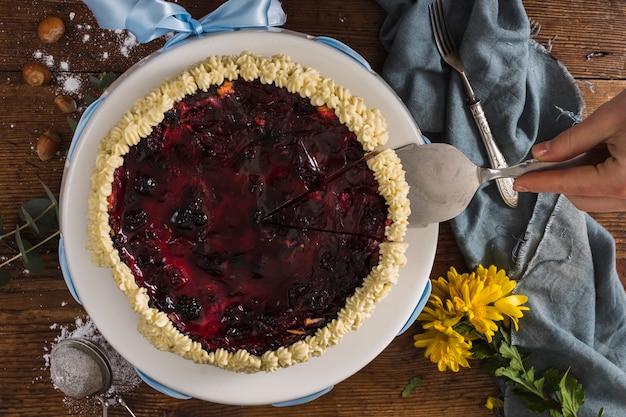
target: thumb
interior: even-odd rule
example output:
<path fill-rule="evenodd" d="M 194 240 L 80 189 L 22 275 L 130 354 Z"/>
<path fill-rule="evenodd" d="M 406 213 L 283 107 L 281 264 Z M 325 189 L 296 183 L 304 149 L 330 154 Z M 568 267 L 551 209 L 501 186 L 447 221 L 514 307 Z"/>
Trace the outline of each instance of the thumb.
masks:
<path fill-rule="evenodd" d="M 607 138 L 603 135 L 599 136 L 597 131 L 593 132 L 593 126 L 588 119 L 564 131 L 556 136 L 551 140 L 534 145 L 532 149 L 532 153 L 534 158 L 544 161 L 560 161 L 575 157 L 593 148 Z"/>
<path fill-rule="evenodd" d="M 626 89 L 612 100 L 602 105 L 586 119 L 556 136 L 552 140 L 535 145 L 532 150 L 533 156 L 541 161 L 558 161 L 567 159 L 588 151 L 624 130 L 624 107 L 626 103 Z"/>

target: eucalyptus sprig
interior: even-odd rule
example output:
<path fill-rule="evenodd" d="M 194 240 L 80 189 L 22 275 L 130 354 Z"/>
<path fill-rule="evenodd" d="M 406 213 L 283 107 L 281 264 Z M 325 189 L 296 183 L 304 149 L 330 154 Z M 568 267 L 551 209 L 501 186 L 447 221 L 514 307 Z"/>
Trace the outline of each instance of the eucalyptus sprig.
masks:
<path fill-rule="evenodd" d="M 13 262 L 21 259 L 23 265 L 31 273 L 41 272 L 45 266 L 42 256 L 37 252 L 38 248 L 60 235 L 58 224 L 59 213 L 58 208 L 58 200 L 46 185 L 40 180 L 48 198 L 38 198 L 30 200 L 19 208 L 18 215 L 24 223 L 16 226 L 12 231 L 4 233 L 2 219 L 0 215 L 0 241 L 17 253 L 0 263 L 0 287 L 8 283 L 11 278 L 10 273 L 4 268 Z M 23 232 L 30 232 L 33 236 L 43 238 L 37 243 L 33 244 L 23 236 Z"/>

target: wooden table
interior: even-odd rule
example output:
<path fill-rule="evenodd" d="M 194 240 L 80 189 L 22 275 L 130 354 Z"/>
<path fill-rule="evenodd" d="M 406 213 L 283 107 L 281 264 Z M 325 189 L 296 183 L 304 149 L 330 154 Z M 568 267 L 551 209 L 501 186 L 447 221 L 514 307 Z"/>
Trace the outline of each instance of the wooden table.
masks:
<path fill-rule="evenodd" d="M 157 42 L 147 45 L 124 44 L 124 35 L 100 30 L 87 7 L 77 0 L 38 0 L 25 2 L 0 0 L 0 47 L 1 97 L 0 126 L 3 130 L 0 140 L 0 211 L 7 231 L 16 227 L 18 206 L 33 198 L 46 196 L 38 183 L 38 176 L 57 194 L 71 134 L 66 118 L 52 103 L 55 96 L 66 90 L 79 99 L 98 92 L 89 87 L 86 77 L 105 71 L 120 73 L 161 45 Z M 215 404 L 196 400 L 175 400 L 142 385 L 126 395 L 126 399 L 138 416 L 292 416 L 457 416 L 474 417 L 491 415 L 483 406 L 486 397 L 498 393 L 495 384 L 478 366 L 456 373 L 441 373 L 413 346 L 412 329 L 395 340 L 379 357 L 357 374 L 336 386 L 332 392 L 313 402 L 293 408 L 275 408 L 271 406 L 240 407 Z M 61 416 L 75 411 L 64 404 L 64 394 L 53 388 L 44 356 L 64 325 L 72 330 L 76 317 L 85 317 L 85 311 L 70 297 L 62 278 L 57 257 L 57 242 L 45 244 L 43 252 L 48 267 L 41 274 L 29 274 L 16 262 L 10 268 L 15 278 L 0 290 L 0 416 Z M 626 3 L 578 0 L 526 0 L 528 14 L 543 26 L 537 41 L 552 48 L 552 54 L 566 65 L 577 80 L 587 103 L 585 115 L 626 87 Z M 352 46 L 380 70 L 387 55 L 378 40 L 378 30 L 386 15 L 373 0 L 283 0 L 283 6 L 288 15 L 287 28 L 312 34 L 335 37 Z M 432 276 L 442 275 L 452 265 L 463 271 L 465 267 L 448 225 L 443 223 Z M 622 213 L 595 216 L 616 236 L 618 268 L 622 280 L 626 283 L 626 221 Z M 54 70 L 56 81 L 52 86 L 35 88 L 24 84 L 21 75 L 21 66 L 32 61 L 46 62 Z M 49 15 L 58 15 L 67 23 L 67 34 L 58 44 L 43 45 L 36 34 L 37 22 Z M 36 139 L 46 129 L 54 129 L 62 135 L 60 154 L 45 162 L 40 161 L 35 152 Z M 195 17 L 204 16 L 221 2 L 215 0 L 178 0 Z M 400 392 L 413 376 L 422 376 L 423 384 L 408 398 L 401 398 Z M 127 415 L 123 408 L 110 409 L 111 416 Z"/>

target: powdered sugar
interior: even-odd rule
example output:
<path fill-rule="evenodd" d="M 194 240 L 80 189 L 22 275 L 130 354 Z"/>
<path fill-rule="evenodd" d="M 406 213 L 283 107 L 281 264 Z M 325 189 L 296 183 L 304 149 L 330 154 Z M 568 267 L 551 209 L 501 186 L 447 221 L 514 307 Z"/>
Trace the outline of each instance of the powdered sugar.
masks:
<path fill-rule="evenodd" d="M 113 375 L 112 385 L 105 395 L 123 394 L 132 390 L 140 384 L 141 380 L 137 374 L 133 366 L 114 350 L 98 331 L 93 321 L 88 316 L 85 322 L 80 316 L 75 321 L 75 328 L 71 329 L 67 326 L 61 326 L 55 323 L 49 328 L 54 329 L 60 329 L 60 333 L 55 339 L 51 346 L 43 348 L 46 352 L 43 357 L 46 369 L 50 369 L 50 353 L 55 346 L 63 340 L 72 339 L 83 339 L 97 344 L 107 356 L 110 362 Z M 81 399 L 73 398 L 69 395 L 65 397 L 64 402 L 72 414 L 80 414 L 98 409 L 99 402 L 92 397 Z M 75 366 L 77 366 L 81 358 L 77 357 L 75 358 L 61 358 L 64 360 L 75 360 Z M 75 374 L 83 371 L 79 370 L 72 372 Z M 86 373 L 90 369 L 83 369 Z M 84 366 L 90 366 L 86 362 Z"/>
<path fill-rule="evenodd" d="M 126 30 L 105 30 L 91 24 L 76 22 L 76 13 L 70 12 L 65 20 L 67 25 L 71 22 L 73 26 L 72 36 L 77 36 L 82 43 L 88 44 L 89 49 L 96 50 L 101 49 L 100 58 L 103 62 L 116 55 L 120 55 L 126 58 L 130 58 L 132 52 L 139 44 L 135 36 Z M 53 71 L 55 78 L 56 94 L 68 94 L 80 97 L 83 89 L 88 84 L 86 75 L 81 76 L 71 73 L 72 65 L 71 61 L 72 56 L 57 58 L 44 49 L 39 49 L 32 52 L 34 60 L 45 65 Z"/>

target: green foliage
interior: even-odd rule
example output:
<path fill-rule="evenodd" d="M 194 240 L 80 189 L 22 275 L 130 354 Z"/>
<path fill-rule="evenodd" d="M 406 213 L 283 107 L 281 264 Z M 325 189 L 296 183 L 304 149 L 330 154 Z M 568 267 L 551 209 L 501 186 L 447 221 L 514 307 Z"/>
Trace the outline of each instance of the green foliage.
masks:
<path fill-rule="evenodd" d="M 105 90 L 115 81 L 117 77 L 115 73 L 111 72 L 106 72 L 99 74 L 99 76 L 89 76 L 89 80 L 92 86 L 101 91 Z"/>
<path fill-rule="evenodd" d="M 27 270 L 31 273 L 41 272 L 45 267 L 44 261 L 37 249 L 60 234 L 58 227 L 58 220 L 59 216 L 57 200 L 47 186 L 40 181 L 48 197 L 33 199 L 27 202 L 18 209 L 18 214 L 24 224 L 15 226 L 13 231 L 4 234 L 2 227 L 3 223 L 0 217 L 0 241 L 17 253 L 0 264 L 0 287 L 7 284 L 11 278 L 10 273 L 2 268 L 19 259 Z M 47 234 L 49 235 L 35 245 L 23 237 L 23 232 L 29 232 L 35 237 L 41 237 Z"/>
<path fill-rule="evenodd" d="M 422 382 L 422 378 L 417 376 L 412 378 L 411 378 L 403 390 L 401 394 L 403 398 L 409 397 L 412 393 Z"/>
<path fill-rule="evenodd" d="M 475 358 L 483 359 L 483 365 L 488 372 L 496 377 L 501 379 L 514 388 L 515 392 L 524 403 L 528 410 L 536 413 L 549 412 L 552 417 L 577 417 L 578 411 L 584 402 L 584 391 L 582 385 L 569 374 L 569 370 L 562 372 L 552 367 L 540 374 L 532 367 L 527 367 L 525 362 L 528 357 L 521 354 L 516 347 L 511 343 L 509 330 L 500 329 L 489 345 L 485 341 L 475 343 L 472 352 Z M 602 417 L 602 409 L 598 415 Z"/>

